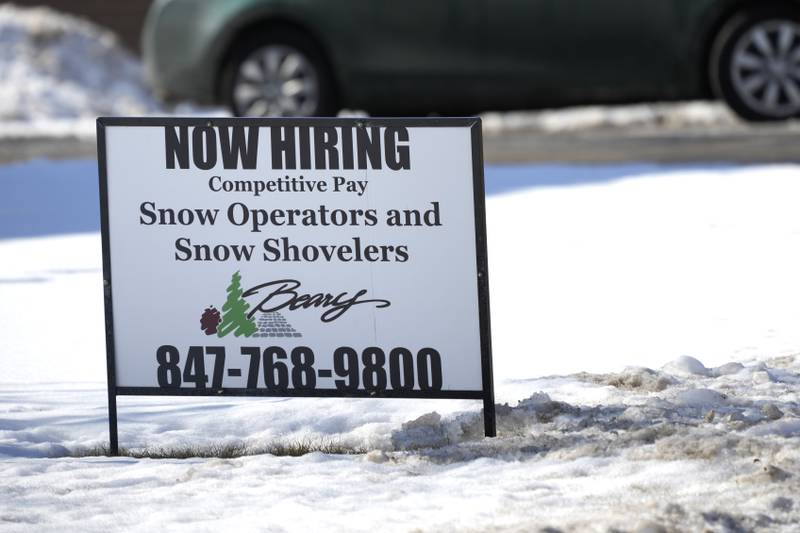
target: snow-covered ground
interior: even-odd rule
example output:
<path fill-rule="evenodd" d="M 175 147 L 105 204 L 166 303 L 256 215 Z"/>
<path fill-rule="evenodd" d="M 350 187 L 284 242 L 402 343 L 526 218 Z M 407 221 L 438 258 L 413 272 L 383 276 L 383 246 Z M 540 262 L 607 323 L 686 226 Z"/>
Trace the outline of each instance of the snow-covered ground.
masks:
<path fill-rule="evenodd" d="M 0 240 L 0 523 L 1 531 L 216 530 L 476 530 L 529 531 L 547 527 L 576 531 L 757 530 L 796 531 L 800 518 L 800 351 L 800 222 L 795 205 L 800 192 L 800 166 L 696 167 L 547 165 L 487 168 L 489 252 L 499 438 L 483 439 L 480 402 L 397 400 L 177 398 L 120 397 L 120 442 L 127 448 L 239 445 L 255 450 L 274 443 L 327 442 L 366 452 L 353 455 L 309 454 L 299 458 L 258 455 L 232 459 L 153 459 L 78 457 L 107 440 L 100 240 L 96 233 Z"/>

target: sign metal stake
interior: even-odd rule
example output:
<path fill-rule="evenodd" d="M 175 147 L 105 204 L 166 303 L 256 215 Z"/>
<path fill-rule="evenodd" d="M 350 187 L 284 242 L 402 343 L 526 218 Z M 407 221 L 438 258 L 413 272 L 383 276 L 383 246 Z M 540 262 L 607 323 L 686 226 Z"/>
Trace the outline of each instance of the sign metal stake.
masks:
<path fill-rule="evenodd" d="M 109 422 L 109 440 L 110 444 L 109 449 L 109 455 L 114 456 L 118 456 L 119 454 L 118 440 L 117 417 L 116 395 L 109 389 L 108 400 Z"/>

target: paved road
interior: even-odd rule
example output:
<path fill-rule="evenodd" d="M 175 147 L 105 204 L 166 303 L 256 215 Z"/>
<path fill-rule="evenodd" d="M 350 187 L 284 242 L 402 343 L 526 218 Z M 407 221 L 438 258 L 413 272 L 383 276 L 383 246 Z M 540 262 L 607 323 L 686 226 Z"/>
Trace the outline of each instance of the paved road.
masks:
<path fill-rule="evenodd" d="M 96 157 L 96 150 L 94 141 L 73 139 L 0 139 L 0 164 L 5 164 L 42 158 L 63 159 L 83 159 Z"/>
<path fill-rule="evenodd" d="M 563 162 L 598 163 L 643 161 L 664 163 L 723 162 L 749 163 L 784 162 L 800 162 L 800 128 L 789 128 L 781 126 L 759 126 L 733 129 L 605 129 L 566 133 L 545 133 L 537 131 L 522 131 L 487 134 L 483 142 L 486 163 Z M 94 141 L 71 139 L 0 140 L 0 163 L 40 158 L 95 158 Z"/>

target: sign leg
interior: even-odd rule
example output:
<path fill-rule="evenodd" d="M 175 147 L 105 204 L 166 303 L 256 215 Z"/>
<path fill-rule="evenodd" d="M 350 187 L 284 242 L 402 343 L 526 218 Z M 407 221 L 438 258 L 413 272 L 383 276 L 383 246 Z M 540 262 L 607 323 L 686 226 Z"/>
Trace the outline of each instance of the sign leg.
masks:
<path fill-rule="evenodd" d="M 484 407 L 483 411 L 484 415 L 484 419 L 485 437 L 496 437 L 496 416 L 493 396 L 488 395 L 484 397 Z"/>
<path fill-rule="evenodd" d="M 117 413 L 116 396 L 115 391 L 109 389 L 108 402 L 109 426 L 109 454 L 112 456 L 119 456 L 117 421 Z"/>

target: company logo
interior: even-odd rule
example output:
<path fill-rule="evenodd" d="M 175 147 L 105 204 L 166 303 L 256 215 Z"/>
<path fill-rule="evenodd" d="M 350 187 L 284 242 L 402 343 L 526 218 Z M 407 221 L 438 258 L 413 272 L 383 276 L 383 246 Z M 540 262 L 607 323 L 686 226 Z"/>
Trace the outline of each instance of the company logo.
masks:
<path fill-rule="evenodd" d="M 385 308 L 392 304 L 386 299 L 366 299 L 367 289 L 362 289 L 352 295 L 342 291 L 338 294 L 324 293 L 311 294 L 300 291 L 301 282 L 291 279 L 282 279 L 256 285 L 244 291 L 241 286 L 242 276 L 238 271 L 233 274 L 227 290 L 227 297 L 221 312 L 212 305 L 205 309 L 200 319 L 200 328 L 208 335 L 216 335 L 221 338 L 231 334 L 237 337 L 299 337 L 303 335 L 294 330 L 279 311 L 285 309 L 291 310 L 315 308 L 322 309 L 320 320 L 325 323 L 334 321 L 342 316 L 354 306 L 373 303 L 376 308 Z M 248 298 L 256 302 L 252 309 Z M 260 316 L 257 322 L 255 316 L 259 312 Z"/>

